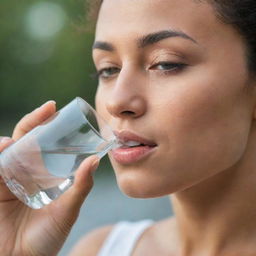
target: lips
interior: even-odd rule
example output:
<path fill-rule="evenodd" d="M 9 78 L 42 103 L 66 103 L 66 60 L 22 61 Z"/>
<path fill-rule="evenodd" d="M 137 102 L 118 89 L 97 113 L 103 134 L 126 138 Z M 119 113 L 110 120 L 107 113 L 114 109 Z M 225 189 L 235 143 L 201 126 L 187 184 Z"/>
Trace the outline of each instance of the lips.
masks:
<path fill-rule="evenodd" d="M 152 141 L 137 135 L 133 133 L 128 131 L 124 131 L 118 132 L 116 130 L 115 134 L 121 145 L 117 148 L 112 150 L 112 155 L 115 160 L 116 161 L 121 164 L 131 164 L 143 159 L 153 152 L 157 145 L 156 143 Z"/>

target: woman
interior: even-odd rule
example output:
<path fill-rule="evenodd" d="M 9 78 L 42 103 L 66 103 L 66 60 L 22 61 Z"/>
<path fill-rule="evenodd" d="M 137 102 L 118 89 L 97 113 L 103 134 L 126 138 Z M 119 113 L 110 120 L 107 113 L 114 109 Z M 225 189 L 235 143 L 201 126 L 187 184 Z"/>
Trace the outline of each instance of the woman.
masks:
<path fill-rule="evenodd" d="M 110 249 L 118 251 L 118 255 L 147 256 L 156 255 L 195 256 L 242 256 L 256 255 L 256 207 L 253 200 L 256 195 L 256 80 L 255 76 L 256 68 L 256 4 L 254 0 L 239 1 L 203 0 L 167 0 L 148 1 L 104 0 L 100 5 L 93 51 L 93 56 L 99 77 L 99 85 L 96 97 L 97 110 L 109 123 L 126 146 L 110 152 L 109 156 L 114 169 L 120 189 L 129 196 L 141 198 L 157 197 L 170 194 L 175 212 L 175 218 L 171 218 L 155 223 L 146 223 L 127 248 L 129 237 L 122 238 L 122 244 L 113 234 L 118 227 L 104 227 L 84 237 L 71 252 L 71 256 L 86 255 L 116 255 L 103 252 Z M 39 211 L 32 211 L 16 200 L 2 184 L 0 201 L 1 232 L 8 235 L 1 237 L 4 250 L 0 255 L 56 255 L 63 243 L 76 219 L 81 205 L 92 185 L 91 172 L 97 167 L 98 161 L 96 157 L 91 157 L 81 165 L 77 173 L 74 186 L 56 201 Z M 20 121 L 14 131 L 13 140 L 17 139 L 55 112 L 54 102 L 49 102 Z M 2 149 L 11 141 L 6 139 L 1 144 Z"/>

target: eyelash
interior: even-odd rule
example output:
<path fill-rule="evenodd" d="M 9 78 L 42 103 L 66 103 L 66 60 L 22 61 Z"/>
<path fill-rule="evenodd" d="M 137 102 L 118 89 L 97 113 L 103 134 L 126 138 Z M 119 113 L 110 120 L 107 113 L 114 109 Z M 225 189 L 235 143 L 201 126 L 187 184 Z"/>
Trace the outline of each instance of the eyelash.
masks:
<path fill-rule="evenodd" d="M 157 67 L 158 66 L 166 66 L 169 68 L 167 69 L 160 69 L 159 71 L 164 74 L 166 75 L 171 74 L 175 74 L 182 71 L 184 68 L 188 66 L 188 65 L 184 63 L 168 62 L 161 62 L 157 63 L 150 67 L 150 69 L 153 69 Z"/>
<path fill-rule="evenodd" d="M 189 66 L 188 65 L 184 63 L 166 62 L 159 62 L 150 67 L 149 70 L 155 69 L 156 67 L 160 66 L 164 67 L 162 66 L 168 67 L 168 69 L 161 69 L 158 71 L 165 75 L 181 72 L 185 67 Z M 120 71 L 120 69 L 116 67 L 106 67 L 108 68 L 104 68 L 98 71 L 97 70 L 96 76 L 97 78 L 105 80 L 110 79 L 112 76 Z M 110 72 L 111 74 L 106 75 L 102 75 L 105 73 L 104 72 Z"/>
<path fill-rule="evenodd" d="M 106 79 L 110 78 L 113 74 L 118 73 L 120 69 L 116 67 L 106 67 L 108 68 L 104 68 L 98 71 L 97 71 L 96 75 L 97 77 L 102 79 Z M 104 76 L 103 73 L 106 72 L 111 72 L 111 75 Z"/>

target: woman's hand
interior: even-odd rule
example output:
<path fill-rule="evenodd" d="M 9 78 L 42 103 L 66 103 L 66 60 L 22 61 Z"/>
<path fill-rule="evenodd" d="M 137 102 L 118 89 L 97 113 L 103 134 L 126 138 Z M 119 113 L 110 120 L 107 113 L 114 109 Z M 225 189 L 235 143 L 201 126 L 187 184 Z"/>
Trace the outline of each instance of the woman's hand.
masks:
<path fill-rule="evenodd" d="M 0 180 L 0 256 L 39 256 L 43 255 L 48 256 L 56 255 L 62 246 L 78 216 L 81 205 L 91 189 L 93 184 L 92 172 L 97 168 L 99 161 L 98 156 L 91 156 L 84 161 L 77 170 L 73 186 L 66 191 L 63 195 L 49 205 L 39 210 L 34 210 L 28 207 L 21 202 L 11 193 L 2 180 Z M 55 113 L 55 102 L 50 101 L 45 104 L 24 117 L 16 126 L 13 133 L 12 139 L 4 137 L 0 141 L 0 152 L 2 150 L 48 118 Z"/>

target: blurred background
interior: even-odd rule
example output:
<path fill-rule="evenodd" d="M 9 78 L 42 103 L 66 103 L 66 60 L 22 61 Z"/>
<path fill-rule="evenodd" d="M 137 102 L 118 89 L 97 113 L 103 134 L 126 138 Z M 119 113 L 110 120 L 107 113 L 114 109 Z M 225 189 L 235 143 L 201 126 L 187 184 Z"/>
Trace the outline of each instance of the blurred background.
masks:
<path fill-rule="evenodd" d="M 1 30 L 0 37 L 0 93 L 1 135 L 8 131 L 4 130 L 6 125 L 9 129 L 15 121 L 41 104 L 48 100 L 55 99 L 59 108 L 78 95 L 83 97 L 92 104 L 97 82 L 90 77 L 94 70 L 91 58 L 91 46 L 93 39 L 93 33 L 86 33 L 82 31 L 85 23 L 85 7 L 84 0 L 57 0 L 45 1 L 25 0 L 21 1 L 17 0 L 2 0 L 0 10 L 0 26 Z M 3 122 L 7 122 L 7 124 L 3 126 Z"/>
<path fill-rule="evenodd" d="M 49 1 L 25 0 L 1 0 L 0 13 L 0 136 L 11 135 L 13 127 L 22 116 L 36 108 L 48 100 L 56 100 L 58 109 L 77 96 L 82 97 L 93 105 L 97 82 L 93 77 L 95 70 L 91 57 L 91 47 L 94 37 L 93 32 L 86 32 L 86 7 L 85 0 L 53 0 Z M 83 234 L 96 227 L 119 221 L 124 219 L 134 221 L 146 218 L 157 220 L 167 216 L 172 212 L 167 198 L 142 200 L 128 198 L 118 190 L 112 169 L 107 158 L 101 162 L 100 167 L 95 176 L 95 185 L 81 211 L 80 217 L 59 256 L 64 256 Z"/>

